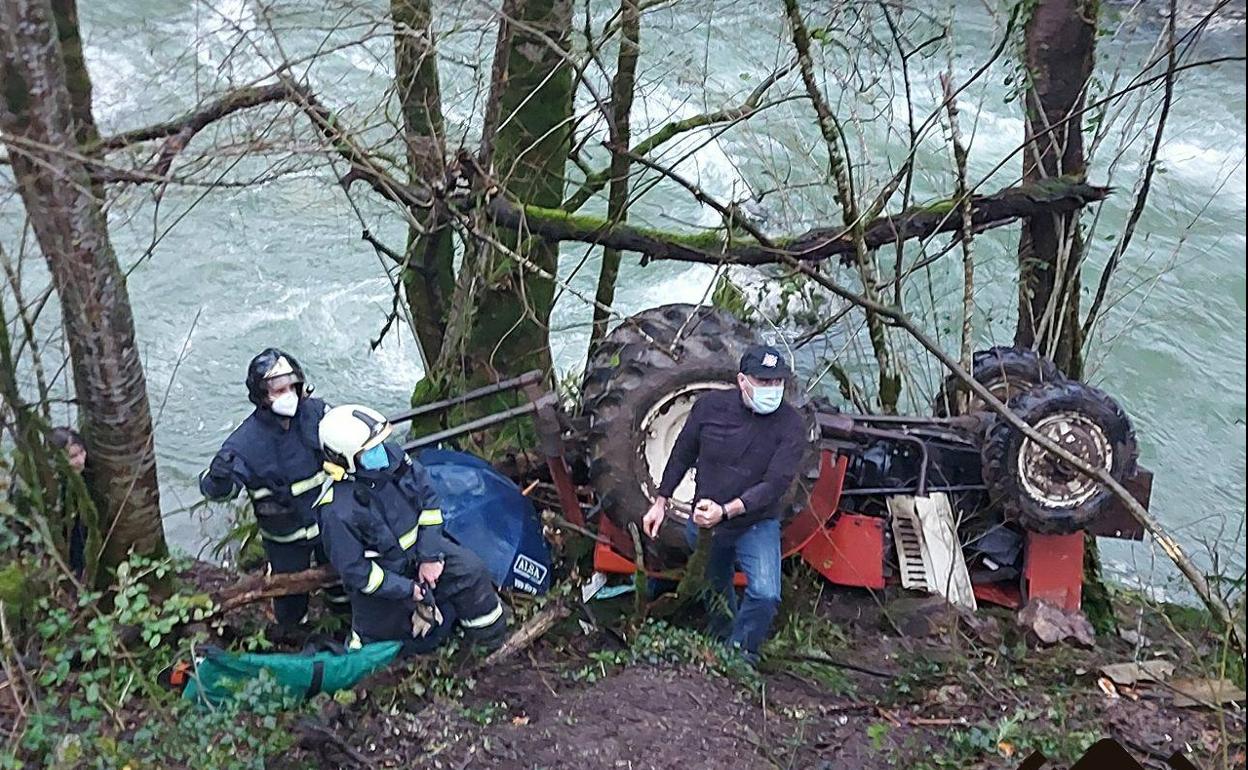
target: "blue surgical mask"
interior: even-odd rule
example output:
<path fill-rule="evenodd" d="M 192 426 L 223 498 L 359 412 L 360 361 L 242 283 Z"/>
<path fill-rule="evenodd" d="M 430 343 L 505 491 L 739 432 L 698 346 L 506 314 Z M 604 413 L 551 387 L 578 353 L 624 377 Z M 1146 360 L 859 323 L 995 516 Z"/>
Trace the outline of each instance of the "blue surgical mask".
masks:
<path fill-rule="evenodd" d="M 361 453 L 358 458 L 358 463 L 360 467 L 366 470 L 381 470 L 387 468 L 390 463 L 390 459 L 383 442 Z"/>
<path fill-rule="evenodd" d="M 762 415 L 770 414 L 776 411 L 782 403 L 784 394 L 784 384 L 771 386 L 753 386 L 753 395 L 747 398 L 747 404 L 755 412 Z"/>

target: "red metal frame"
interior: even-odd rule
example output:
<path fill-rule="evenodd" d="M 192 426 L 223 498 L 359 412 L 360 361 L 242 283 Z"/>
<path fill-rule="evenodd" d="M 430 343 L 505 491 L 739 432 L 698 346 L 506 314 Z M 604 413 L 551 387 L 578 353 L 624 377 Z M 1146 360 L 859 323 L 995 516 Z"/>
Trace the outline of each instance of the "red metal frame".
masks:
<path fill-rule="evenodd" d="M 885 524 L 882 519 L 839 510 L 848 460 L 827 449 L 821 450 L 820 471 L 807 506 L 785 525 L 781 542 L 783 556 L 798 554 L 814 569 L 834 584 L 880 589 L 885 587 Z M 1067 535 L 1048 535 L 1026 532 L 1023 576 L 1017 586 L 1005 584 L 983 584 L 973 587 L 978 600 L 1016 608 L 1034 597 L 1068 610 L 1080 609 L 1083 573 L 1084 532 Z M 599 539 L 593 551 L 594 570 L 612 574 L 633 574 L 636 568 L 632 559 L 624 555 L 632 552 L 631 537 L 603 515 L 597 525 Z M 581 528 L 588 525 L 558 441 L 546 441 L 546 461 L 567 520 Z M 738 573 L 733 583 L 745 586 L 744 576 Z"/>
<path fill-rule="evenodd" d="M 1085 533 L 1080 531 L 1066 535 L 1050 535 L 1028 532 L 1025 541 L 1024 566 L 1022 585 L 1022 598 L 1024 603 L 1033 599 L 1039 599 L 1068 611 L 1080 610 L 1083 577 Z"/>

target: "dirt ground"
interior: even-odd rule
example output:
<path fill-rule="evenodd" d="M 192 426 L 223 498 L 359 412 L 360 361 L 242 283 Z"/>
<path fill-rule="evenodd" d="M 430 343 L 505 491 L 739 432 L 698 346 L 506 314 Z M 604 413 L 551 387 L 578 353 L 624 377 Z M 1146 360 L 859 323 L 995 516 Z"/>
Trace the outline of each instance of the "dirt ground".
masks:
<path fill-rule="evenodd" d="M 321 711 L 323 740 L 304 741 L 305 757 L 324 767 L 478 768 L 528 770 L 697 770 L 701 768 L 831 769 L 1018 767 L 1033 749 L 1055 758 L 1045 768 L 1067 767 L 1092 741 L 1109 736 L 1124 745 L 1146 768 L 1165 768 L 1165 758 L 1180 751 L 1202 768 L 1244 768 L 1244 711 L 1236 706 L 1225 712 L 1175 708 L 1166 689 L 1119 688 L 1114 698 L 1097 687 L 1099 665 L 1131 659 L 1132 646 L 1120 638 L 1104 639 L 1092 651 L 1061 646 L 1041 650 L 1011 641 L 1009 628 L 995 647 L 977 643 L 965 634 L 916 639 L 880 633 L 876 610 L 835 600 L 835 615 L 853 619 L 840 659 L 865 666 L 884 676 L 844 670 L 833 687 L 809 675 L 810 666 L 763 673 L 751 686 L 696 662 L 672 665 L 597 666 L 593 682 L 583 673 L 596 667 L 586 654 L 610 641 L 597 636 L 549 637 L 526 654 L 477 675 L 463 692 L 447 697 L 412 692 L 396 681 L 358 689 L 353 704 L 330 703 Z M 1170 655 L 1183 671 L 1182 654 L 1155 644 L 1148 655 Z"/>

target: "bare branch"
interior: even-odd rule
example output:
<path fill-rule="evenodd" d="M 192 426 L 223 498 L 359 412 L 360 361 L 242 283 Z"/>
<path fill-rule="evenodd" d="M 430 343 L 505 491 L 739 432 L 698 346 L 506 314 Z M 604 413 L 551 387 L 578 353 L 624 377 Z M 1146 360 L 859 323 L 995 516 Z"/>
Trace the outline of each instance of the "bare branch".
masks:
<path fill-rule="evenodd" d="M 1136 226 L 1144 210 L 1151 187 L 1151 183 L 1157 164 L 1157 159 L 1173 99 L 1175 75 L 1177 67 L 1177 48 L 1175 42 L 1176 0 L 1170 0 L 1170 12 L 1167 28 L 1169 41 L 1167 67 L 1164 79 L 1164 89 L 1158 123 L 1149 152 L 1143 177 L 1132 208 L 1122 234 L 1102 272 L 1093 302 L 1083 323 L 1081 335 L 1085 345 L 1107 295 L 1109 284 L 1121 258 L 1132 241 Z"/>
<path fill-rule="evenodd" d="M 723 123 L 745 120 L 764 108 L 762 98 L 772 86 L 796 67 L 796 63 L 792 63 L 774 72 L 754 89 L 740 105 L 694 116 L 669 123 L 628 151 L 635 156 L 647 156 L 655 150 L 680 135 L 703 128 Z M 566 199 L 561 207 L 569 212 L 576 212 L 591 198 L 606 187 L 611 178 L 610 166 L 587 175 L 580 188 Z"/>
<path fill-rule="evenodd" d="M 104 152 L 121 149 L 144 142 L 172 137 L 182 148 L 199 131 L 216 121 L 236 112 L 269 103 L 294 100 L 294 95 L 285 81 L 262 86 L 246 87 L 231 91 L 178 118 L 101 139 L 97 144 L 87 146 L 87 151 Z"/>

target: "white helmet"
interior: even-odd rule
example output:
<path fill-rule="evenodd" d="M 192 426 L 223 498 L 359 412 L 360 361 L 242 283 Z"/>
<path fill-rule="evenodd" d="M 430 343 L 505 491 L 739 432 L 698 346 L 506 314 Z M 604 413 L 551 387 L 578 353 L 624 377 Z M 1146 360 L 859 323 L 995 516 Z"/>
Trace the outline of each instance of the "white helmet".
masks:
<path fill-rule="evenodd" d="M 356 472 L 356 459 L 359 453 L 372 448 L 383 442 L 392 433 L 392 426 L 382 414 L 373 409 L 361 405 L 349 404 L 335 407 L 326 412 L 319 424 L 319 439 L 321 447 L 327 461 L 342 468 L 348 473 Z"/>

